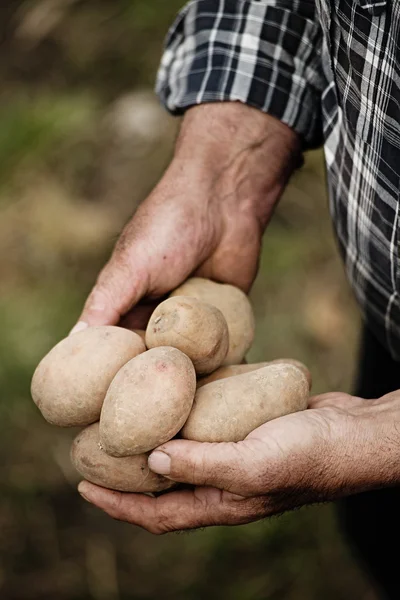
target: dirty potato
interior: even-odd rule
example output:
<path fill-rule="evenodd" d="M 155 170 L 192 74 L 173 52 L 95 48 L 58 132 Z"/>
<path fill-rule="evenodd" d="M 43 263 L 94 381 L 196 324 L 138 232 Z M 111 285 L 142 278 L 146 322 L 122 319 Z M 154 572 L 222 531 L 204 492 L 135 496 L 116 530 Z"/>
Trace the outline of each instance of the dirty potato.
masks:
<path fill-rule="evenodd" d="M 100 440 L 105 451 L 112 456 L 120 457 L 143 453 L 151 450 L 174 437 L 185 423 L 192 407 L 196 386 L 195 370 L 189 358 L 175 347 L 160 347 L 149 350 L 128 362 L 118 373 L 111 384 L 104 402 L 100 419 Z"/>
<path fill-rule="evenodd" d="M 160 304 L 155 310 L 150 319 L 146 333 L 146 344 L 148 348 L 167 345 L 177 348 L 186 354 L 191 359 L 197 374 L 205 374 L 210 373 L 219 367 L 225 359 L 229 344 L 229 335 L 226 321 L 220 310 L 213 306 L 196 298 L 180 296 L 168 299 Z"/>
<path fill-rule="evenodd" d="M 215 306 L 221 311 L 225 318 L 228 326 L 229 338 L 229 346 L 227 354 L 222 364 L 225 365 L 233 365 L 241 363 L 247 352 L 250 348 L 254 340 L 255 328 L 255 322 L 252 307 L 246 294 L 237 287 L 227 284 L 220 284 L 207 279 L 194 277 L 189 279 L 183 284 L 171 293 L 170 297 L 185 296 L 191 296 Z"/>
<path fill-rule="evenodd" d="M 31 390 L 33 399 L 47 421 L 53 424 L 64 427 L 77 426 L 84 426 L 99 420 L 102 405 L 109 386 L 117 372 L 130 360 L 146 350 L 144 343 L 138 335 L 123 328 L 110 326 L 90 327 L 70 336 L 57 344 L 41 361 L 33 376 Z"/>
<path fill-rule="evenodd" d="M 182 438 L 203 442 L 235 442 L 243 440 L 252 431 L 263 424 L 275 418 L 307 408 L 309 393 L 309 386 L 307 378 L 302 370 L 291 364 L 280 363 L 269 365 L 248 373 L 238 375 L 210 383 L 198 389 L 191 413 L 182 430 Z"/>
<path fill-rule="evenodd" d="M 150 471 L 148 467 L 148 454 L 143 454 L 122 458 L 115 458 L 107 455 L 101 447 L 99 436 L 99 423 L 94 423 L 80 432 L 75 439 L 71 448 L 71 460 L 75 468 L 86 480 L 103 487 L 124 492 L 138 492 L 142 493 L 159 492 L 170 488 L 175 485 L 172 481 Z"/>

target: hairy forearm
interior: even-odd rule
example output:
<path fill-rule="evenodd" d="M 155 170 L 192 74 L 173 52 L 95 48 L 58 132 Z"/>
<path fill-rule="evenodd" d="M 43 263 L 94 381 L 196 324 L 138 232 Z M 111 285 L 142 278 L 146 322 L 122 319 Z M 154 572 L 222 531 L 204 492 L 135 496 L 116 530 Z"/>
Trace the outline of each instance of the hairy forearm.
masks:
<path fill-rule="evenodd" d="M 183 172 L 192 171 L 195 178 L 200 176 L 202 185 L 209 185 L 220 201 L 240 204 L 244 210 L 249 210 L 256 214 L 260 222 L 265 225 L 291 174 L 298 164 L 300 155 L 300 140 L 296 133 L 276 119 L 256 109 L 237 102 L 225 102 L 200 105 L 188 110 L 184 118 L 176 146 L 174 158 L 171 169 Z"/>

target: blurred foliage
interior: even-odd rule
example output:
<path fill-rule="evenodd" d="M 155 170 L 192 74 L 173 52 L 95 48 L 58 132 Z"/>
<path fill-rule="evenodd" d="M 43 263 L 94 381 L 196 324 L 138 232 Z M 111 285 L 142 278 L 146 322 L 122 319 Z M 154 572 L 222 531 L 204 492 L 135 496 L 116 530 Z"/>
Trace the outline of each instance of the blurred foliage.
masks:
<path fill-rule="evenodd" d="M 136 528 L 113 521 L 84 503 L 75 491 L 77 479 L 68 458 L 70 440 L 75 432 L 58 430 L 45 424 L 30 400 L 29 381 L 37 362 L 72 326 L 101 265 L 105 261 L 124 222 L 161 175 L 171 151 L 177 124 L 160 109 L 147 89 L 153 82 L 164 36 L 181 2 L 156 0 L 3 0 L 0 6 L 0 36 L 3 51 L 0 57 L 0 390 L 0 597 L 6 600 L 152 599 L 269 600 L 320 600 L 375 599 L 374 594 L 343 543 L 332 506 L 313 507 L 246 527 L 210 529 L 204 532 L 155 538 Z M 309 154 L 304 168 L 294 177 L 266 235 L 260 272 L 252 293 L 257 319 L 257 340 L 249 358 L 256 361 L 285 356 L 302 359 L 312 369 L 315 392 L 351 388 L 357 341 L 358 314 L 348 289 L 336 251 L 328 215 L 321 152 Z"/>
<path fill-rule="evenodd" d="M 88 97 L 61 96 L 57 97 L 51 96 L 40 96 L 34 101 L 17 97 L 14 101 L 3 106 L 0 115 L 0 184 L 10 183 L 15 171 L 19 173 L 23 162 L 25 169 L 30 162 L 31 167 L 53 154 L 56 145 L 62 143 L 65 138 L 73 135 L 88 123 L 94 112 L 94 106 Z"/>

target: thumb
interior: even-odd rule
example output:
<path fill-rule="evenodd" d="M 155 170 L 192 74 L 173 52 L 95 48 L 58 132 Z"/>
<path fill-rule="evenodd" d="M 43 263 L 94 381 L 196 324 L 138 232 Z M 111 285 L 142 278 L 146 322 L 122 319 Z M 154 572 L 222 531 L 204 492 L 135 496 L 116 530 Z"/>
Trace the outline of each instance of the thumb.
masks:
<path fill-rule="evenodd" d="M 114 325 L 118 323 L 123 315 L 129 311 L 131 307 L 135 305 L 145 293 L 147 282 L 146 278 L 141 275 L 139 271 L 134 271 L 129 262 L 122 260 L 120 256 L 118 258 L 112 257 L 101 272 L 95 285 L 88 297 L 83 310 L 77 323 L 70 333 L 74 333 L 89 326 L 100 325 Z"/>
<path fill-rule="evenodd" d="M 256 494 L 253 483 L 257 476 L 254 471 L 256 466 L 252 449 L 252 441 L 233 443 L 208 443 L 183 440 L 174 440 L 161 446 L 152 452 L 148 460 L 149 468 L 154 472 L 178 482 L 199 486 L 214 487 L 243 496 L 252 496 Z"/>

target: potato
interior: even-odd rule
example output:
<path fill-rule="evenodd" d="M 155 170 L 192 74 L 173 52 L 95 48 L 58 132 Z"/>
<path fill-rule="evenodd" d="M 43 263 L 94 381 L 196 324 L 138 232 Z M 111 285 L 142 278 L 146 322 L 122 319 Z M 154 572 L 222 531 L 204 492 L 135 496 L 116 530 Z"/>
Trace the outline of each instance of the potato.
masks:
<path fill-rule="evenodd" d="M 306 378 L 308 383 L 309 388 L 309 392 L 311 390 L 312 386 L 312 376 L 310 371 L 302 362 L 295 359 L 284 358 L 282 359 L 276 359 L 270 362 L 270 364 L 290 364 L 296 367 L 302 371 Z"/>
<path fill-rule="evenodd" d="M 263 363 L 233 365 L 227 366 L 223 366 L 219 368 L 212 373 L 206 376 L 199 378 L 197 385 L 197 389 L 198 389 L 212 382 L 238 375 L 251 372 L 263 367 L 267 366 L 270 362 L 261 362 Z"/>
<path fill-rule="evenodd" d="M 31 389 L 33 399 L 47 421 L 53 424 L 64 427 L 77 426 L 84 426 L 99 420 L 102 405 L 110 383 L 120 368 L 130 360 L 146 350 L 143 342 L 137 334 L 122 328 L 110 326 L 91 327 L 70 336 L 58 343 L 42 360 L 34 373 Z"/>
<path fill-rule="evenodd" d="M 117 374 L 110 386 L 105 399 L 100 419 L 100 440 L 105 451 L 112 456 L 127 456 L 143 453 L 153 449 L 174 437 L 186 421 L 193 403 L 196 385 L 195 370 L 189 358 L 175 347 L 159 347 L 146 352 L 128 362 Z"/>
<path fill-rule="evenodd" d="M 240 363 L 250 348 L 254 340 L 255 328 L 254 316 L 250 302 L 246 294 L 236 287 L 226 284 L 219 284 L 207 279 L 199 278 L 191 278 L 171 293 L 170 297 L 183 296 L 191 296 L 215 306 L 221 311 L 225 318 L 228 326 L 229 336 L 229 347 L 228 352 L 222 365 L 232 365 Z"/>
<path fill-rule="evenodd" d="M 221 365 L 227 354 L 229 343 L 229 337 L 227 324 L 223 315 L 216 307 L 195 298 L 182 296 L 167 299 L 156 308 L 151 317 L 146 332 L 146 344 L 148 348 L 153 348 L 167 345 L 177 348 L 186 354 L 191 360 L 198 374 L 209 374 Z"/>
<path fill-rule="evenodd" d="M 141 454 L 134 456 L 122 458 L 111 457 L 102 450 L 99 438 L 99 423 L 94 423 L 80 432 L 73 442 L 71 449 L 71 460 L 75 468 L 84 478 L 93 483 L 107 488 L 124 492 L 138 492 L 145 493 L 162 491 L 175 486 L 174 482 L 152 472 L 148 467 L 148 454 Z"/>
<path fill-rule="evenodd" d="M 221 367 L 209 375 L 199 379 L 197 385 L 197 389 L 211 382 L 246 373 L 251 372 L 271 364 L 278 364 L 283 363 L 288 364 L 292 364 L 302 370 L 307 378 L 309 384 L 309 388 L 311 389 L 312 383 L 311 373 L 305 365 L 299 361 L 292 359 L 276 359 L 272 361 L 250 364 L 244 364 Z"/>
<path fill-rule="evenodd" d="M 145 344 L 146 331 L 145 330 L 137 329 L 133 329 L 132 331 L 138 335 L 142 340 Z"/>
<path fill-rule="evenodd" d="M 193 408 L 182 430 L 182 438 L 203 442 L 235 442 L 243 440 L 252 431 L 266 422 L 281 416 L 308 408 L 309 387 L 307 379 L 302 370 L 291 364 L 279 363 L 266 366 L 249 373 L 238 375 L 210 383 L 202 387 L 197 391 Z"/>

